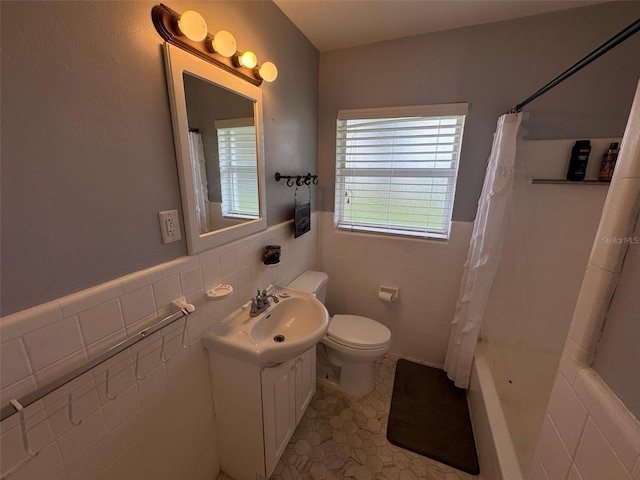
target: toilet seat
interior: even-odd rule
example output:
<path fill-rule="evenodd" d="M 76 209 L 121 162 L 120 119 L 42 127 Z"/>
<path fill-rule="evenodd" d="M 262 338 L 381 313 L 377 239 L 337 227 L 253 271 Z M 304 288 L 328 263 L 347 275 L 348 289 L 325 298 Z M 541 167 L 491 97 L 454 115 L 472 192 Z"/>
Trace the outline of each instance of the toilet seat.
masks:
<path fill-rule="evenodd" d="M 380 323 L 369 318 L 355 315 L 334 315 L 330 321 L 327 336 L 333 341 L 344 346 L 356 349 L 376 349 L 389 344 L 391 337 L 391 333 L 389 329 Z"/>

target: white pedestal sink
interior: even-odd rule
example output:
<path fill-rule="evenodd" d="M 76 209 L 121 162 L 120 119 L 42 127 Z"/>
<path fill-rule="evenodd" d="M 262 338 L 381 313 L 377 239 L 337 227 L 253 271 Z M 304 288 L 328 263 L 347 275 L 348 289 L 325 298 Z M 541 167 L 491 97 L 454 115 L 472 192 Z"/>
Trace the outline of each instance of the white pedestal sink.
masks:
<path fill-rule="evenodd" d="M 313 395 L 315 391 L 315 346 L 327 332 L 329 317 L 324 305 L 311 294 L 290 289 L 278 289 L 275 293 L 280 300 L 255 317 L 249 316 L 249 308 L 235 313 L 204 336 L 204 344 L 209 352 L 221 465 L 223 472 L 237 479 L 258 479 L 270 476 Z"/>
<path fill-rule="evenodd" d="M 243 360 L 263 366 L 288 360 L 316 345 L 327 331 L 329 319 L 326 307 L 310 293 L 288 289 L 279 289 L 275 291 L 280 303 L 274 303 L 257 317 L 251 317 L 247 308 L 236 313 L 217 326 L 214 331 L 205 335 L 205 346 L 211 350 L 223 352 Z"/>

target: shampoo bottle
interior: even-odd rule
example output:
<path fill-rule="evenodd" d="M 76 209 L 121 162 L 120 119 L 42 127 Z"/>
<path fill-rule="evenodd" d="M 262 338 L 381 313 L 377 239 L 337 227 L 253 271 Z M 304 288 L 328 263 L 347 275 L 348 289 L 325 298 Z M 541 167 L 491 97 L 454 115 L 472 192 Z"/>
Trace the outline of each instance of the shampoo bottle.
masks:
<path fill-rule="evenodd" d="M 591 147 L 589 140 L 578 140 L 572 149 L 567 176 L 567 180 L 574 181 L 579 181 L 585 178 L 588 159 L 590 153 Z"/>
<path fill-rule="evenodd" d="M 616 164 L 617 158 L 619 152 L 618 143 L 614 142 L 615 143 L 611 143 L 609 149 L 604 153 L 603 158 L 598 177 L 598 181 L 611 181 L 614 169 Z"/>

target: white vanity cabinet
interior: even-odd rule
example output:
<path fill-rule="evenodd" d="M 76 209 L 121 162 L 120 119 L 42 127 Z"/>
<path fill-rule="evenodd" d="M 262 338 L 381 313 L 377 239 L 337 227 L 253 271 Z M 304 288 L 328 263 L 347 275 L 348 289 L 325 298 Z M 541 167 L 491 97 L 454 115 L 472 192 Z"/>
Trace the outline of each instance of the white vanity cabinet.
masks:
<path fill-rule="evenodd" d="M 316 386 L 316 351 L 315 346 L 303 354 L 299 357 L 297 369 L 295 369 L 296 375 L 295 389 L 296 397 L 296 425 L 299 423 L 315 392 Z"/>
<path fill-rule="evenodd" d="M 315 347 L 296 358 L 273 367 L 264 367 L 261 373 L 263 416 L 266 472 L 270 474 L 274 469 L 295 429 L 315 392 Z"/>
<path fill-rule="evenodd" d="M 221 467 L 223 472 L 237 479 L 265 479 L 271 475 L 316 390 L 315 346 L 304 353 L 277 365 L 265 367 L 250 364 L 210 349 L 213 392 Z"/>

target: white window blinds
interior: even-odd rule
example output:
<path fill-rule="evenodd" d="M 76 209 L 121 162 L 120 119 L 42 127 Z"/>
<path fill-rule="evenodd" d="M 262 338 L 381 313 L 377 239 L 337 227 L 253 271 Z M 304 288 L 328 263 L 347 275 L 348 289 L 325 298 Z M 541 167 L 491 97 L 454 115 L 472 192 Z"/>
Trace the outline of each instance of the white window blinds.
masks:
<path fill-rule="evenodd" d="M 337 124 L 335 221 L 338 228 L 391 234 L 438 238 L 448 238 L 452 212 L 467 103 L 457 104 L 352 110 L 339 110 Z"/>
<path fill-rule="evenodd" d="M 256 136 L 252 118 L 246 119 L 220 120 L 216 122 L 222 201 L 222 215 L 227 216 L 246 218 L 259 218 L 259 202 L 257 176 Z"/>

